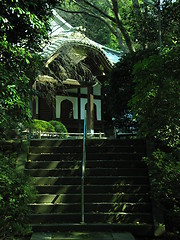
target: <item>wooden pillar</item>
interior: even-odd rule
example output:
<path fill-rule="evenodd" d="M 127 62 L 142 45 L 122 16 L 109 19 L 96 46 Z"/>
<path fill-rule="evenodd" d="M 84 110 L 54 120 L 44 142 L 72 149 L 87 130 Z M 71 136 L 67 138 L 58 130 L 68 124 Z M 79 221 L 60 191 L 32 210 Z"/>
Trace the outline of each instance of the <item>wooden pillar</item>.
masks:
<path fill-rule="evenodd" d="M 93 133 L 94 133 L 94 105 L 93 101 L 94 99 L 93 92 L 93 88 L 90 84 L 90 86 L 88 86 L 88 91 L 87 106 L 87 128 L 88 132 Z"/>
<path fill-rule="evenodd" d="M 55 120 L 56 118 L 56 96 L 54 97 L 53 95 L 52 100 L 52 105 L 51 103 L 52 112 L 52 119 Z"/>
<path fill-rule="evenodd" d="M 81 99 L 80 88 L 78 88 L 78 130 L 80 133 L 82 128 L 81 125 Z"/>

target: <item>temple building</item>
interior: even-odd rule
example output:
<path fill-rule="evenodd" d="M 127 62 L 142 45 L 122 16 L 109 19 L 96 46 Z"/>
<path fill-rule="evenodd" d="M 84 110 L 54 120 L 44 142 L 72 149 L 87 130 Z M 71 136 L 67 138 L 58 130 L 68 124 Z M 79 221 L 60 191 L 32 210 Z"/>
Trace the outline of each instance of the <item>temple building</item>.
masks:
<path fill-rule="evenodd" d="M 85 110 L 87 110 L 87 116 L 88 132 L 96 132 L 103 131 L 103 86 L 104 81 L 106 80 L 111 69 L 121 56 L 121 52 L 115 51 L 99 44 L 87 38 L 82 28 L 80 27 L 73 27 L 63 19 L 57 11 L 53 9 L 53 14 L 54 16 L 51 22 L 52 32 L 48 43 L 44 43 L 42 55 L 46 60 L 44 65 L 40 71 L 38 76 L 33 86 L 41 94 L 33 98 L 33 114 L 34 118 L 48 121 L 53 119 L 61 121 L 67 128 L 69 132 L 82 132 L 83 128 L 83 123 Z"/>

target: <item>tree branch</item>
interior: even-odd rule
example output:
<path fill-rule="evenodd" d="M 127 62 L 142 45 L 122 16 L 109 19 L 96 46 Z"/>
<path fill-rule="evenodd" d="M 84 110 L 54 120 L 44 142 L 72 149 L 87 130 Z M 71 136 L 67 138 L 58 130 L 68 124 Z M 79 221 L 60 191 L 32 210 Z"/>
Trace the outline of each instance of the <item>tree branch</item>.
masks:
<path fill-rule="evenodd" d="M 113 10 L 113 7 L 110 1 L 111 0 L 106 0 L 107 3 L 111 10 Z"/>
<path fill-rule="evenodd" d="M 116 19 L 110 16 L 103 11 L 98 7 L 88 1 L 84 0 L 83 1 L 84 3 L 89 6 L 95 9 L 96 10 L 103 16 L 116 23 Z"/>
<path fill-rule="evenodd" d="M 127 53 L 128 52 L 127 48 L 123 42 L 123 40 L 120 34 L 119 32 L 118 34 L 118 30 L 117 32 L 112 25 L 103 17 L 96 14 L 85 11 L 74 11 L 65 9 L 58 7 L 56 7 L 60 10 L 64 12 L 70 13 L 74 14 L 74 13 L 78 14 L 82 14 L 87 15 L 91 17 L 95 18 L 105 23 L 108 28 L 109 28 L 113 35 L 115 35 L 115 36 L 118 41 L 120 47 L 124 53 Z"/>
<path fill-rule="evenodd" d="M 119 11 L 118 4 L 117 0 L 112 0 L 113 8 L 113 12 L 116 19 L 117 26 L 120 30 L 124 38 L 128 48 L 130 52 L 134 52 L 135 51 L 133 46 L 132 43 L 132 42 L 128 33 L 125 28 L 124 29 L 123 23 L 119 14 Z"/>

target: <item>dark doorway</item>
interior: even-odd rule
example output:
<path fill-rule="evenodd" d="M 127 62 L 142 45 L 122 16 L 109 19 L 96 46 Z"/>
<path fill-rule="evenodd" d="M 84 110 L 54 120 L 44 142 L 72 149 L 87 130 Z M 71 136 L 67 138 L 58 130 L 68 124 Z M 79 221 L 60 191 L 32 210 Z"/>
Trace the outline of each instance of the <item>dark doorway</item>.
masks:
<path fill-rule="evenodd" d="M 67 100 L 63 100 L 61 103 L 61 118 L 64 119 L 71 119 L 75 118 L 73 116 L 73 105 L 71 101 Z"/>
<path fill-rule="evenodd" d="M 48 121 L 52 120 L 53 116 L 53 108 L 51 103 L 49 102 L 47 102 L 46 98 L 39 98 L 39 119 L 42 120 Z"/>

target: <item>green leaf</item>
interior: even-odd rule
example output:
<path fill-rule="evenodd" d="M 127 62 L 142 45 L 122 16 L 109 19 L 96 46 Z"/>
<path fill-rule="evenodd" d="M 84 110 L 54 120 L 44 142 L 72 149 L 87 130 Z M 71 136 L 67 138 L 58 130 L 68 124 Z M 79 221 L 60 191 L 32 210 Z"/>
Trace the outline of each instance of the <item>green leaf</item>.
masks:
<path fill-rule="evenodd" d="M 26 63 L 29 64 L 30 64 L 30 62 L 28 58 L 26 58 Z"/>

